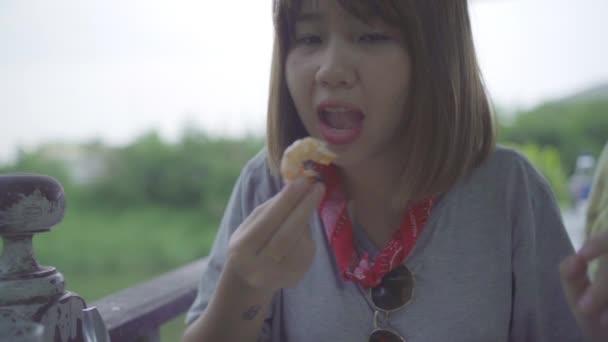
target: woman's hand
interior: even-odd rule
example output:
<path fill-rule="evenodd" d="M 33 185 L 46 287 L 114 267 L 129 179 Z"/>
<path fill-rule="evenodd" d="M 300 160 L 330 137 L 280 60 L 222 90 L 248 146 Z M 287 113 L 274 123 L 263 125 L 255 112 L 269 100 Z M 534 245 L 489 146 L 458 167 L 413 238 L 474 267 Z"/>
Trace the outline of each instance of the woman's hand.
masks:
<path fill-rule="evenodd" d="M 311 216 L 318 205 L 324 192 L 324 185 L 319 183 L 314 184 L 309 180 L 303 178 L 291 182 L 276 195 L 256 208 L 238 228 L 230 238 L 225 271 L 241 280 L 248 286 L 255 289 L 273 291 L 280 288 L 295 286 L 300 280 L 310 267 L 315 253 L 315 246 L 309 224 Z"/>
<path fill-rule="evenodd" d="M 595 342 L 608 341 L 608 230 L 589 238 L 578 253 L 564 259 L 560 265 L 562 284 L 569 304 L 582 330 Z M 590 281 L 587 272 L 590 262 L 595 260 L 599 261 L 594 280 Z"/>

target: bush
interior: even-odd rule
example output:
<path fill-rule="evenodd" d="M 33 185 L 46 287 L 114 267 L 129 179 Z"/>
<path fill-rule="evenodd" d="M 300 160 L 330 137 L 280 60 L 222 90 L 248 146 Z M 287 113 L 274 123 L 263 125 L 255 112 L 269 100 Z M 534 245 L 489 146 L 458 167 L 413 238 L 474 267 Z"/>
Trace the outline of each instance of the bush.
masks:
<path fill-rule="evenodd" d="M 567 178 L 562 166 L 560 155 L 556 148 L 550 147 L 546 147 L 542 148 L 535 144 L 515 145 L 517 144 L 506 144 L 509 146 L 523 153 L 547 180 L 556 196 L 560 206 L 564 207 L 570 203 L 570 195 L 567 186 Z"/>

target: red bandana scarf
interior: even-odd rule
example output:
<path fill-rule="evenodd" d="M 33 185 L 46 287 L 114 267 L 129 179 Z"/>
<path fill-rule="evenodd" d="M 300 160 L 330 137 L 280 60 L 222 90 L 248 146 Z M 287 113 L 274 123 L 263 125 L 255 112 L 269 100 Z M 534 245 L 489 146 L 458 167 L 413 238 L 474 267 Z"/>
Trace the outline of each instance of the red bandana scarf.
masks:
<path fill-rule="evenodd" d="M 368 288 L 377 286 L 384 275 L 400 265 L 413 247 L 429 216 L 433 203 L 433 198 L 424 200 L 410 207 L 404 214 L 400 229 L 395 232 L 390 240 L 372 262 L 366 251 L 360 260 L 354 248 L 352 224 L 348 215 L 347 202 L 342 190 L 336 168 L 332 166 L 327 167 L 318 165 L 314 165 L 315 170 L 319 172 L 326 186 L 326 192 L 318 208 L 318 212 L 324 226 L 327 236 L 336 258 L 341 275 L 347 280 L 360 283 L 364 287 Z"/>

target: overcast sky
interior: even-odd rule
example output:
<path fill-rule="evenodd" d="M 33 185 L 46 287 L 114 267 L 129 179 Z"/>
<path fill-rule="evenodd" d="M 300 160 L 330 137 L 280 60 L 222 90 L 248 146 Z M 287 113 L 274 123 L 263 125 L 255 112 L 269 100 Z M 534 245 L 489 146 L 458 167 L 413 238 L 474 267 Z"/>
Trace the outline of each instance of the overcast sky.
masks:
<path fill-rule="evenodd" d="M 226 1 L 192 0 L 1 0 L 0 8 L 0 162 L 11 156 L 17 145 L 30 146 L 47 140 L 83 141 L 97 137 L 110 144 L 127 143 L 143 131 L 156 128 L 169 138 L 174 138 L 184 125 L 195 124 L 214 134 L 263 133 L 264 126 L 272 32 L 270 0 L 236 0 Z M 486 82 L 495 103 L 513 108 L 533 106 L 545 100 L 567 95 L 608 81 L 608 0 L 478 0 L 472 2 L 471 11 L 478 53 Z"/>

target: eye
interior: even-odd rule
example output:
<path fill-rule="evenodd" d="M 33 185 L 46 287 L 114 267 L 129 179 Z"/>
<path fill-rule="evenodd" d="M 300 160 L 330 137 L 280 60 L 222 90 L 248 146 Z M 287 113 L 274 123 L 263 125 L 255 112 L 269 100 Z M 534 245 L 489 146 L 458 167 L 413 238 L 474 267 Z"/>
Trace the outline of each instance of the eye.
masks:
<path fill-rule="evenodd" d="M 383 42 L 391 40 L 391 37 L 382 33 L 373 32 L 369 33 L 366 33 L 362 34 L 358 37 L 360 42 L 369 43 L 376 43 Z"/>
<path fill-rule="evenodd" d="M 295 38 L 295 44 L 298 45 L 309 45 L 320 44 L 321 42 L 321 37 L 318 35 L 310 34 L 306 34 L 308 35 L 302 35 Z"/>

